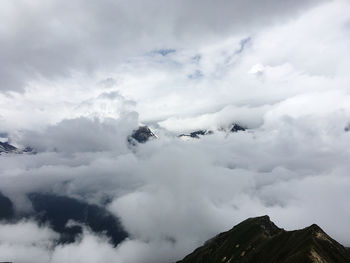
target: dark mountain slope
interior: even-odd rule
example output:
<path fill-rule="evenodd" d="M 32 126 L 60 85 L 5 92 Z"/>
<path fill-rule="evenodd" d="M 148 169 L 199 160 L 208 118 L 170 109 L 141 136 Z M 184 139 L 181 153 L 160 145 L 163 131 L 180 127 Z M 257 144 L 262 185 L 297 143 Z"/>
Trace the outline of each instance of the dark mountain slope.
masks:
<path fill-rule="evenodd" d="M 104 208 L 99 206 L 86 203 L 79 200 L 64 196 L 58 196 L 53 194 L 41 193 L 34 193 L 29 195 L 29 199 L 30 199 L 36 212 L 36 219 L 43 223 L 49 223 L 54 230 L 61 234 L 61 238 L 60 242 L 66 243 L 67 242 L 74 242 L 75 238 L 82 232 L 82 228 L 76 225 L 70 226 L 66 224 L 71 220 L 87 225 L 92 231 L 105 233 L 111 240 L 114 245 L 118 244 L 127 237 L 127 234 L 122 227 L 118 219 Z"/>
<path fill-rule="evenodd" d="M 3 154 L 14 154 L 12 153 L 19 154 L 34 154 L 36 153 L 34 149 L 30 147 L 26 147 L 23 149 L 18 148 L 12 145 L 7 142 L 0 142 L 0 155 Z"/>
<path fill-rule="evenodd" d="M 11 201 L 8 197 L 4 196 L 0 191 L 0 220 L 7 220 L 11 219 L 14 215 L 14 209 L 13 205 Z"/>
<path fill-rule="evenodd" d="M 243 127 L 238 124 L 234 123 L 233 125 L 232 123 L 232 126 L 230 130 L 232 132 L 244 131 L 247 129 Z"/>
<path fill-rule="evenodd" d="M 0 154 L 3 153 L 7 153 L 16 152 L 17 150 L 17 148 L 16 147 L 12 145 L 7 142 L 0 142 Z"/>
<path fill-rule="evenodd" d="M 199 139 L 200 137 L 201 136 L 213 134 L 213 131 L 207 130 L 198 130 L 193 132 L 192 132 L 188 134 L 181 134 L 177 137 L 182 138 L 186 137 L 190 138 L 194 138 Z"/>
<path fill-rule="evenodd" d="M 157 138 L 157 136 L 153 133 L 149 127 L 145 126 L 140 126 L 138 129 L 134 130 L 130 136 L 128 136 L 127 140 L 129 144 L 134 146 L 138 143 L 145 143 L 149 140 L 153 138 Z"/>
<path fill-rule="evenodd" d="M 178 135 L 179 138 L 186 139 L 190 139 L 192 138 L 199 139 L 203 136 L 208 135 L 210 135 L 214 133 L 214 131 L 210 130 L 198 130 L 191 132 Z M 226 127 L 226 128 L 223 127 L 219 129 L 219 131 L 223 131 L 229 133 L 236 133 L 241 131 L 245 131 L 248 129 L 236 123 L 233 123 L 230 127 Z"/>
<path fill-rule="evenodd" d="M 214 238 L 208 241 L 201 247 L 177 263 L 232 263 L 236 262 L 245 263 L 350 263 L 350 253 L 341 245 L 324 233 L 316 224 L 301 230 L 291 231 L 286 231 L 277 227 L 270 221 L 268 215 L 263 217 L 251 218 L 244 221 L 228 231 L 220 234 Z"/>

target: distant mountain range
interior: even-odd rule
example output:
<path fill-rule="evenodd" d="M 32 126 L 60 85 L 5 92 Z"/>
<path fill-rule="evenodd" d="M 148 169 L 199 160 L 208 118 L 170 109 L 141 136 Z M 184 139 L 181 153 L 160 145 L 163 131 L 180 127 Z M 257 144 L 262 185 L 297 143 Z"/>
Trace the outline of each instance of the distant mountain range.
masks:
<path fill-rule="evenodd" d="M 133 133 L 127 137 L 127 141 L 130 146 L 135 146 L 139 143 L 145 143 L 151 139 L 155 139 L 159 137 L 152 131 L 150 127 L 146 126 L 141 126 L 131 132 Z M 27 147 L 23 149 L 20 149 L 14 146 L 7 142 L 0 142 L 0 154 L 7 154 L 11 153 L 24 154 L 29 153 L 34 154 L 36 153 L 34 149 L 30 147 Z M 186 134 L 181 134 L 176 137 L 178 137 L 185 140 L 190 139 L 198 139 L 202 136 L 213 134 L 214 132 L 210 130 L 197 130 Z M 233 123 L 229 129 L 219 129 L 224 130 L 229 132 L 233 132 L 233 133 L 247 130 L 243 127 L 236 123 Z"/>
<path fill-rule="evenodd" d="M 128 136 L 127 140 L 129 144 L 130 145 L 134 146 L 138 143 L 145 143 L 151 139 L 153 139 L 158 138 L 156 134 L 147 126 L 140 126 L 138 129 L 134 130 L 130 136 Z M 192 139 L 198 139 L 202 137 L 202 136 L 209 135 L 214 133 L 214 131 L 210 130 L 196 130 L 189 133 L 184 133 L 177 136 L 178 137 L 185 140 Z M 233 133 L 241 131 L 246 131 L 246 128 L 236 123 L 234 123 L 227 129 L 222 128 L 219 130 L 223 131 L 227 131 Z"/>
<path fill-rule="evenodd" d="M 197 130 L 186 134 L 180 134 L 178 137 L 182 139 L 186 140 L 194 138 L 194 139 L 198 139 L 202 136 L 209 135 L 214 133 L 214 131 L 210 130 Z M 241 131 L 246 131 L 246 128 L 236 123 L 233 123 L 228 129 L 222 128 L 219 129 L 222 131 L 224 131 L 234 133 Z"/>
<path fill-rule="evenodd" d="M 148 142 L 149 140 L 158 138 L 155 132 L 153 132 L 149 126 L 143 125 L 132 131 L 132 133 L 127 137 L 127 141 L 130 146 L 135 146 L 140 143 L 142 144 Z M 35 154 L 36 153 L 34 149 L 30 147 L 27 147 L 23 149 L 19 149 L 12 145 L 7 142 L 0 142 L 0 155 L 3 153 L 16 153 L 20 154 L 27 153 Z M 199 139 L 204 136 L 213 134 L 215 132 L 212 130 L 201 129 L 199 130 L 195 130 L 188 133 L 183 133 L 177 136 L 177 137 L 186 141 L 192 139 Z M 222 127 L 217 130 L 222 131 L 229 133 L 245 132 L 247 128 L 240 124 L 236 123 L 232 123 L 229 127 Z M 350 131 L 350 123 L 344 129 L 345 133 L 346 132 Z"/>
<path fill-rule="evenodd" d="M 32 154 L 36 152 L 30 147 L 27 147 L 23 149 L 20 149 L 12 145 L 7 142 L 0 142 L 0 155 L 6 153 L 15 153 L 19 154 L 32 153 Z"/>
<path fill-rule="evenodd" d="M 177 137 L 184 139 L 190 139 L 192 138 L 199 139 L 200 137 L 201 136 L 213 134 L 213 131 L 209 130 L 196 130 L 198 131 L 194 131 L 188 134 L 181 134 Z"/>
<path fill-rule="evenodd" d="M 271 221 L 268 216 L 262 216 L 245 220 L 228 231 L 220 234 L 208 241 L 203 245 L 177 263 L 350 263 L 350 251 L 329 236 L 318 226 L 314 224 L 301 230 L 289 231 L 279 228 Z"/>

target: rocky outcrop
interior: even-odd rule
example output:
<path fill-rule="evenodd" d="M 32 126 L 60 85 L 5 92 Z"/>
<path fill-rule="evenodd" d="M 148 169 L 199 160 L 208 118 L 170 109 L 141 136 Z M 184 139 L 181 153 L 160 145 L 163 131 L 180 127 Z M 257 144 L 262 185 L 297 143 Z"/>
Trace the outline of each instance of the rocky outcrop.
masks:
<path fill-rule="evenodd" d="M 193 132 L 192 132 L 188 134 L 180 134 L 178 137 L 182 139 L 188 139 L 186 138 L 190 139 L 192 138 L 199 139 L 201 135 L 202 136 L 212 134 L 213 134 L 213 131 L 207 130 L 198 130 Z"/>
<path fill-rule="evenodd" d="M 145 126 L 140 126 L 138 129 L 134 130 L 130 136 L 128 136 L 128 143 L 131 145 L 135 145 L 138 143 L 145 143 L 151 139 L 153 138 L 157 138 L 157 136 L 153 133 L 149 127 Z"/>
<path fill-rule="evenodd" d="M 230 132 L 235 132 L 244 131 L 247 129 L 242 126 L 238 124 L 234 123 L 230 129 Z"/>
<path fill-rule="evenodd" d="M 10 144 L 7 142 L 0 142 L 0 154 L 3 153 L 13 153 L 18 152 L 18 149 L 14 146 Z"/>

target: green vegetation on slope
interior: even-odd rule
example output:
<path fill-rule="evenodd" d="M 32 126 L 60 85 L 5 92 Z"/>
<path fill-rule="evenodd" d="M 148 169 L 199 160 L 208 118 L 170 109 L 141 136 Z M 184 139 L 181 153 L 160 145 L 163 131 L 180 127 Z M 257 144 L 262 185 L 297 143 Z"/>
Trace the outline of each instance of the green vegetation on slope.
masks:
<path fill-rule="evenodd" d="M 228 231 L 220 234 L 207 242 L 201 247 L 177 263 L 271 263 L 350 263 L 350 253 L 341 245 L 327 235 L 321 228 L 316 225 L 311 226 L 301 230 L 291 231 L 286 231 L 279 228 L 271 222 L 268 216 L 261 216 L 263 217 L 249 218 Z"/>

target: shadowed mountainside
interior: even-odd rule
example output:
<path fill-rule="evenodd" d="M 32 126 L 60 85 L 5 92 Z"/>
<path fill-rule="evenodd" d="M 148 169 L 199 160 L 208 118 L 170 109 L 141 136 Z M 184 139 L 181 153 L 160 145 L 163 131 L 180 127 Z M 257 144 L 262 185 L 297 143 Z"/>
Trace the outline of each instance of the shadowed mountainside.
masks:
<path fill-rule="evenodd" d="M 33 218 L 40 223 L 49 225 L 52 229 L 60 234 L 59 243 L 70 243 L 75 241 L 78 236 L 83 232 L 82 225 L 89 227 L 94 233 L 104 233 L 110 240 L 112 244 L 116 246 L 124 240 L 128 235 L 122 226 L 118 218 L 111 214 L 108 210 L 101 206 L 94 205 L 74 198 L 47 193 L 34 193 L 27 195 L 33 206 L 34 212 L 27 214 L 16 214 L 12 201 L 0 192 L 0 221 L 9 222 L 16 222 L 19 220 L 26 218 Z M 69 224 L 74 221 L 75 223 Z"/>
<path fill-rule="evenodd" d="M 66 225 L 71 220 L 86 225 L 93 231 L 99 233 L 104 232 L 111 240 L 114 245 L 118 245 L 122 241 L 128 236 L 122 227 L 118 219 L 102 207 L 86 203 L 79 200 L 64 196 L 59 196 L 51 194 L 39 193 L 34 193 L 29 195 L 29 199 L 31 200 L 34 209 L 36 213 L 36 219 L 40 222 L 45 223 L 49 223 L 53 229 L 61 235 L 61 242 L 65 243 L 74 242 L 76 236 L 83 232 L 80 225 Z"/>
<path fill-rule="evenodd" d="M 16 147 L 12 145 L 7 142 L 0 142 L 0 154 L 3 153 L 7 153 L 16 152 L 17 150 L 17 148 Z"/>
<path fill-rule="evenodd" d="M 0 192 L 0 220 L 7 220 L 11 219 L 14 215 L 14 210 L 13 205 L 10 199 L 5 196 Z"/>
<path fill-rule="evenodd" d="M 140 126 L 138 129 L 134 130 L 130 136 L 128 136 L 127 140 L 129 144 L 130 145 L 134 146 L 138 143 L 146 143 L 149 139 L 153 138 L 157 138 L 157 136 L 153 133 L 149 127 L 145 126 Z"/>

